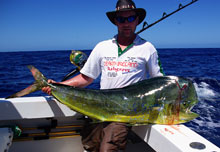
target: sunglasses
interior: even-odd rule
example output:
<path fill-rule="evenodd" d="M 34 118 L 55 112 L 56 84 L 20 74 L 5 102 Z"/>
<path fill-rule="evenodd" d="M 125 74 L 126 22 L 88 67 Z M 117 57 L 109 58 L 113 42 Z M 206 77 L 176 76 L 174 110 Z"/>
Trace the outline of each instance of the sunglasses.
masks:
<path fill-rule="evenodd" d="M 126 20 L 128 20 L 126 21 L 130 23 L 136 20 L 137 16 L 135 15 L 132 16 L 127 17 L 117 16 L 116 18 L 117 22 L 121 23 L 125 23 Z"/>

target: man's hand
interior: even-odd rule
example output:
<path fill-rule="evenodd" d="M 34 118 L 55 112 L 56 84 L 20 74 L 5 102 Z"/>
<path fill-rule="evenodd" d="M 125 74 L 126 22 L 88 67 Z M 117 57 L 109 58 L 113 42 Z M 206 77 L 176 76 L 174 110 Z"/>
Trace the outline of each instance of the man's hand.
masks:
<path fill-rule="evenodd" d="M 48 85 L 48 87 L 43 87 L 42 90 L 43 92 L 48 94 L 51 95 L 51 89 Z M 48 83 L 55 83 L 57 82 L 51 79 L 48 79 Z"/>

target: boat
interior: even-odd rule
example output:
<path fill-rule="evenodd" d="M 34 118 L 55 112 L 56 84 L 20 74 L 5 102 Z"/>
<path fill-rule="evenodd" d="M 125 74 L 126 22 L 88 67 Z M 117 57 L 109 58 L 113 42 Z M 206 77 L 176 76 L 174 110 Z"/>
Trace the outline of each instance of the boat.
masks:
<path fill-rule="evenodd" d="M 84 116 L 70 109 L 50 96 L 41 96 L 37 97 L 24 97 L 9 99 L 0 98 L 0 152 L 30 152 L 28 151 L 37 152 L 85 152 L 81 143 L 80 131 L 82 127 L 84 119 Z M 184 125 L 154 125 L 150 125 L 136 126 L 132 127 L 132 132 L 129 133 L 128 142 L 125 152 L 131 152 L 135 151 L 146 152 L 144 151 L 153 152 L 220 152 L 220 148 L 190 129 Z"/>

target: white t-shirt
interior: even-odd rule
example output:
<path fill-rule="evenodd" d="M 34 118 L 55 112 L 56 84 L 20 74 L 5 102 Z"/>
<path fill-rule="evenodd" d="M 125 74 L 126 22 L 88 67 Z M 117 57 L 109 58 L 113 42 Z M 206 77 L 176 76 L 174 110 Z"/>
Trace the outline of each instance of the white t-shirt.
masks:
<path fill-rule="evenodd" d="M 160 72 L 160 67 L 158 64 L 158 55 L 156 50 L 151 43 L 144 40 L 137 36 L 133 43 L 134 45 L 123 53 L 122 55 L 118 56 L 118 47 L 116 39 L 117 35 L 112 39 L 108 40 L 98 43 L 91 53 L 86 63 L 80 72 L 85 75 L 94 79 L 96 79 L 101 73 L 101 80 L 100 85 L 102 89 L 121 88 L 145 79 L 146 79 L 148 74 L 150 78 L 151 77 L 162 76 L 164 75 Z"/>

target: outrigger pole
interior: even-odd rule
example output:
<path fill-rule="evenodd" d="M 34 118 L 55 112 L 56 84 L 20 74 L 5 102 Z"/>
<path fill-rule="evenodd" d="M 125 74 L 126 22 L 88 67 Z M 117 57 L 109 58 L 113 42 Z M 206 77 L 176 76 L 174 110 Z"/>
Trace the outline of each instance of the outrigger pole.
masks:
<path fill-rule="evenodd" d="M 196 2 L 197 1 L 199 0 L 191 0 L 193 1 L 185 5 L 179 4 L 179 8 L 178 9 L 174 11 L 169 14 L 166 14 L 164 11 L 162 18 L 161 18 L 153 23 L 149 25 L 148 26 L 147 22 L 144 22 L 143 25 L 142 29 L 135 34 L 138 34 L 149 28 L 163 20 L 179 11 L 192 4 Z"/>

